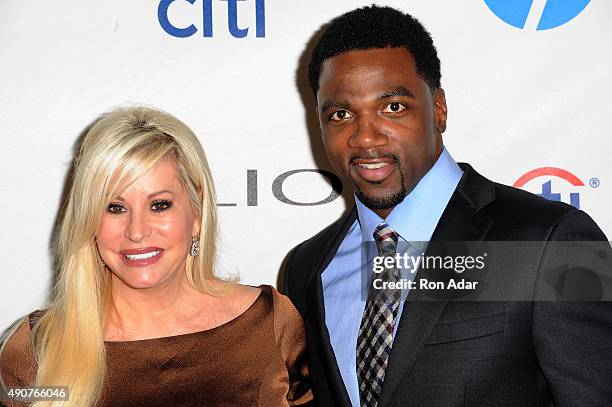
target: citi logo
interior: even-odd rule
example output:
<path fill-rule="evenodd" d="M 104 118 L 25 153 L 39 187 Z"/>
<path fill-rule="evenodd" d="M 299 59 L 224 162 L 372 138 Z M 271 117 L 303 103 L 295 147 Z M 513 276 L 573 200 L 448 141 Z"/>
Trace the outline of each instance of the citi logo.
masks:
<path fill-rule="evenodd" d="M 158 20 L 161 27 L 166 33 L 174 37 L 183 38 L 190 37 L 201 31 L 202 37 L 213 37 L 216 28 L 221 24 L 217 22 L 213 25 L 213 0 L 160 0 L 158 7 Z M 242 12 L 244 7 L 252 7 L 255 17 L 254 25 L 256 37 L 265 37 L 265 0 L 217 0 L 214 7 L 226 7 L 227 11 L 227 29 L 232 37 L 237 38 L 243 38 L 248 36 L 250 27 L 239 25 L 239 7 Z M 175 22 L 171 21 L 172 9 L 181 7 L 199 7 L 201 19 L 188 25 L 181 25 Z"/>
<path fill-rule="evenodd" d="M 585 185 L 578 177 L 566 170 L 555 167 L 542 167 L 530 171 L 521 176 L 512 186 L 529 190 L 544 198 L 555 201 L 563 201 L 570 204 L 580 210 L 580 204 L 581 192 Z M 588 185 L 592 188 L 598 188 L 600 184 L 599 178 L 591 178 Z M 546 180 L 537 184 L 534 180 L 543 178 Z"/>
<path fill-rule="evenodd" d="M 495 15 L 508 24 L 520 29 L 548 30 L 562 25 L 568 22 L 577 16 L 589 4 L 590 0 L 483 0 L 488 7 Z"/>

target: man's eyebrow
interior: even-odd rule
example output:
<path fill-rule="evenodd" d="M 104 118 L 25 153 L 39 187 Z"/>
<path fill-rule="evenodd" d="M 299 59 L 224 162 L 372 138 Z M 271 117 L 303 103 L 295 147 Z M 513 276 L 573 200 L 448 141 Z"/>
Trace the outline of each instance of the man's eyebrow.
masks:
<path fill-rule="evenodd" d="M 148 198 L 152 198 L 152 197 L 166 193 L 168 193 L 172 195 L 174 195 L 174 193 L 172 191 L 168 190 L 162 190 L 160 191 L 154 192 L 148 195 Z M 125 198 L 121 197 L 123 196 L 119 196 L 115 199 L 122 201 L 125 201 Z"/>
<path fill-rule="evenodd" d="M 410 97 L 408 98 L 416 99 L 414 92 L 402 86 L 399 86 L 389 91 L 383 93 L 377 97 L 377 100 L 382 100 L 386 99 L 390 97 L 399 96 Z M 346 100 L 341 100 L 327 99 L 321 104 L 320 108 L 320 112 L 324 112 L 332 108 L 337 108 L 348 109 L 349 104 Z"/>
<path fill-rule="evenodd" d="M 390 97 L 399 96 L 403 96 L 408 97 L 414 99 L 416 99 L 414 92 L 402 86 L 400 86 L 382 94 L 376 99 L 381 100 L 383 100 Z"/>
<path fill-rule="evenodd" d="M 320 112 L 324 112 L 331 108 L 348 108 L 349 103 L 347 101 L 339 100 L 328 99 L 324 101 L 320 108 Z"/>

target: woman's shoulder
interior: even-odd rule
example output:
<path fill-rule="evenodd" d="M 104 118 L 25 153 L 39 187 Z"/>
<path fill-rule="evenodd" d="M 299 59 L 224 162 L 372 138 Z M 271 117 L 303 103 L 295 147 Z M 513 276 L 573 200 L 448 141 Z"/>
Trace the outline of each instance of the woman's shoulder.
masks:
<path fill-rule="evenodd" d="M 254 303 L 259 297 L 262 294 L 263 288 L 240 284 L 235 284 L 235 286 L 233 294 L 236 302 L 244 307 L 246 306 L 248 308 L 249 305 Z"/>
<path fill-rule="evenodd" d="M 228 299 L 234 309 L 242 310 L 241 314 L 253 308 L 258 302 L 267 303 L 268 312 L 273 313 L 275 332 L 282 332 L 286 325 L 296 325 L 300 328 L 303 324 L 302 319 L 299 313 L 289 298 L 278 291 L 273 287 L 269 285 L 261 285 L 257 287 L 239 284 L 235 284 Z"/>
<path fill-rule="evenodd" d="M 2 341 L 2 361 L 5 361 L 6 358 L 10 356 L 21 356 L 29 353 L 33 353 L 33 347 L 31 337 L 31 331 L 34 326 L 42 314 L 42 311 L 36 311 L 17 321 L 12 327 L 8 329 L 6 334 Z"/>
<path fill-rule="evenodd" d="M 263 289 L 259 287 L 254 287 L 241 284 L 233 283 L 225 293 L 217 299 L 222 307 L 227 310 L 229 314 L 233 314 L 233 318 L 240 316 L 251 309 L 265 293 L 263 293 Z M 224 292 L 222 287 L 219 292 Z"/>
<path fill-rule="evenodd" d="M 292 330 L 303 331 L 303 322 L 299 313 L 289 298 L 279 292 L 273 287 L 269 285 L 261 285 L 257 287 L 233 283 L 224 296 L 218 298 L 222 307 L 236 319 L 247 315 L 258 318 L 267 317 L 272 317 L 274 322 L 274 329 L 277 339 L 282 339 L 283 335 L 287 329 Z"/>
<path fill-rule="evenodd" d="M 37 369 L 34 348 L 31 336 L 31 328 L 36 322 L 40 318 L 41 312 L 35 312 L 17 322 L 14 327 L 10 329 L 2 346 L 2 352 L 0 355 L 0 375 L 4 383 L 8 386 L 23 386 L 33 383 L 35 379 Z"/>
<path fill-rule="evenodd" d="M 274 323 L 274 331 L 277 342 L 283 349 L 289 342 L 289 345 L 304 341 L 304 325 L 302 317 L 289 298 L 283 294 L 277 291 L 274 287 L 268 286 L 261 286 L 263 293 L 267 293 L 271 300 Z"/>
<path fill-rule="evenodd" d="M 290 299 L 285 295 L 276 290 L 274 287 L 267 285 L 263 285 L 259 287 L 261 287 L 263 291 L 268 291 L 273 303 L 274 314 L 279 314 L 283 316 L 289 320 L 293 320 L 297 319 L 301 322 L 301 317 L 299 313 Z"/>
<path fill-rule="evenodd" d="M 268 292 L 272 299 L 272 304 L 274 323 L 274 332 L 277 348 L 282 359 L 287 373 L 289 384 L 286 397 L 290 405 L 305 405 L 312 400 L 312 392 L 310 391 L 309 376 L 306 354 L 306 338 L 303 320 L 300 314 L 289 298 L 270 286 L 262 286 L 262 292 Z"/>

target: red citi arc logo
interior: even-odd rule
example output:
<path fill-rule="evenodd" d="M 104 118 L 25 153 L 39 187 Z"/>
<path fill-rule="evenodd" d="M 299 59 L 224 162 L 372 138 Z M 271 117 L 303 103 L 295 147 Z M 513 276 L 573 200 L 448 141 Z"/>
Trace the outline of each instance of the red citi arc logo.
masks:
<path fill-rule="evenodd" d="M 561 193 L 557 192 L 553 192 L 552 179 L 560 179 L 565 181 L 561 186 L 565 185 L 565 190 L 570 185 L 572 189 L 585 187 L 585 183 L 569 171 L 555 167 L 541 167 L 527 172 L 514 182 L 513 187 L 522 188 L 531 181 L 537 178 L 544 177 L 548 177 L 547 181 L 541 184 L 541 190 L 537 192 L 537 195 L 553 201 L 562 201 Z M 569 203 L 580 210 L 580 192 L 569 192 Z M 589 182 L 590 186 L 594 188 L 599 187 L 599 180 L 593 177 Z"/>

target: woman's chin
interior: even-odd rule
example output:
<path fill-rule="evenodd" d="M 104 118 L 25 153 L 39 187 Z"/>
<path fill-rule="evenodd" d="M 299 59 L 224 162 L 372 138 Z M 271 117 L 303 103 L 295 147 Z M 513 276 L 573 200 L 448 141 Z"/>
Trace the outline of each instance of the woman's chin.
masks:
<path fill-rule="evenodd" d="M 151 273 L 133 273 L 133 272 L 129 275 L 125 276 L 117 276 L 121 283 L 127 287 L 134 289 L 145 289 L 154 288 L 160 286 L 163 279 L 159 275 Z"/>

